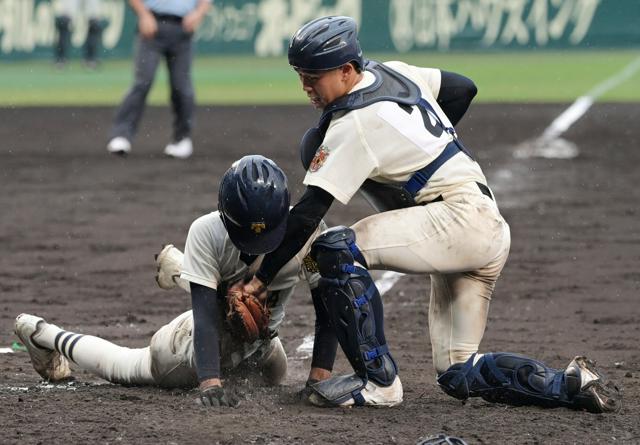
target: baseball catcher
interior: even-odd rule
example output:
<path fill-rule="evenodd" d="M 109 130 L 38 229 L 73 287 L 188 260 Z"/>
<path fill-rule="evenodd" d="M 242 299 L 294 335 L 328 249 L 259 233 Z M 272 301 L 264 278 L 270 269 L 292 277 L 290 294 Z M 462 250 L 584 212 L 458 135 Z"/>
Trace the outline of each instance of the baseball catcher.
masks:
<path fill-rule="evenodd" d="M 306 173 L 304 195 L 291 209 L 288 226 L 282 244 L 265 258 L 252 280 L 244 288 L 245 292 L 258 294 L 311 235 L 335 199 L 346 205 L 359 190 L 377 212 L 349 227 L 339 226 L 325 232 L 313 242 L 312 256 L 318 264 L 321 276 L 319 293 L 336 327 L 336 336 L 355 373 L 331 378 L 313 385 L 312 402 L 322 406 L 372 405 L 393 406 L 401 403 L 403 394 L 397 367 L 385 340 L 383 304 L 369 269 L 391 270 L 430 277 L 429 326 L 434 364 L 439 387 L 455 398 L 481 397 L 490 401 L 521 405 L 560 406 L 596 412 L 614 412 L 620 409 L 621 396 L 615 385 L 586 358 L 579 355 L 564 369 L 553 369 L 534 359 L 511 353 L 477 353 L 485 330 L 492 293 L 510 250 L 510 231 L 480 166 L 458 136 L 454 126 L 462 119 L 478 89 L 465 75 L 416 66 L 398 61 L 381 63 L 365 59 L 358 40 L 356 22 L 352 18 L 331 16 L 316 19 L 299 28 L 290 41 L 288 58 L 313 106 L 322 110 L 318 124 L 302 137 L 301 156 Z"/>
<path fill-rule="evenodd" d="M 242 279 L 257 269 L 263 254 L 270 251 L 281 242 L 285 230 L 289 208 L 289 194 L 285 175 L 274 162 L 261 156 L 246 156 L 233 164 L 223 177 L 220 184 L 218 210 L 197 218 L 192 224 L 187 237 L 184 254 L 172 245 L 166 245 L 156 258 L 157 270 L 156 281 L 161 288 L 170 289 L 178 286 L 191 294 L 192 310 L 183 313 L 155 333 L 148 347 L 136 349 L 126 348 L 97 337 L 70 332 L 33 315 L 21 314 L 15 321 L 15 332 L 28 349 L 34 369 L 47 381 L 60 381 L 71 376 L 70 364 L 91 372 L 113 383 L 199 389 L 198 403 L 207 406 L 238 406 L 238 397 L 228 385 L 223 385 L 223 379 L 231 377 L 240 364 L 269 385 L 278 385 L 286 376 L 288 360 L 278 335 L 278 329 L 284 317 L 284 309 L 296 285 L 302 278 L 308 282 L 314 303 L 320 308 L 317 292 L 318 274 L 302 265 L 310 249 L 310 242 L 294 256 L 261 295 L 256 297 L 242 294 Z M 318 379 L 331 373 L 337 347 L 337 340 L 327 321 L 326 311 L 316 323 L 316 338 L 310 378 Z"/>

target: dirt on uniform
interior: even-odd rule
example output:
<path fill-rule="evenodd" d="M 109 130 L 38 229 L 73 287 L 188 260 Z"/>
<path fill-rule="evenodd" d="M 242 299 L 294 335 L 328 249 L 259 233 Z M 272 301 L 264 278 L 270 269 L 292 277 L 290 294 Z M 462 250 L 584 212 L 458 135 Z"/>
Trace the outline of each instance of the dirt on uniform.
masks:
<path fill-rule="evenodd" d="M 384 296 L 387 340 L 400 368 L 406 399 L 398 408 L 321 409 L 301 403 L 295 396 L 305 381 L 310 359 L 296 349 L 313 329 L 313 306 L 302 285 L 290 304 L 280 334 L 291 363 L 286 385 L 276 388 L 242 385 L 242 405 L 237 409 L 202 409 L 193 404 L 195 392 L 115 386 L 79 370 L 74 384 L 50 385 L 42 383 L 25 352 L 0 354 L 0 408 L 3 444 L 69 443 L 194 444 L 281 444 L 308 443 L 415 444 L 419 437 L 442 432 L 464 438 L 470 444 L 640 443 L 640 351 L 637 344 L 640 337 L 640 190 L 638 182 L 640 159 L 640 105 L 598 104 L 564 135 L 579 147 L 578 157 L 565 159 L 514 156 L 517 144 L 539 135 L 566 105 L 474 105 L 458 127 L 459 134 L 480 162 L 512 231 L 511 255 L 494 294 L 482 351 L 508 351 L 526 354 L 561 369 L 576 355 L 586 355 L 595 360 L 622 388 L 626 402 L 618 415 L 597 415 L 569 410 L 499 405 L 473 399 L 464 404 L 446 395 L 436 386 L 427 326 L 428 277 L 404 276 Z M 171 116 L 167 108 L 148 108 L 129 158 L 110 156 L 104 149 L 112 108 L 33 108 L 0 110 L 0 247 L 0 348 L 11 347 L 14 317 L 23 312 L 35 314 L 70 331 L 101 336 L 123 346 L 144 347 L 156 330 L 189 307 L 190 297 L 181 290 L 163 291 L 155 285 L 153 256 L 165 242 L 183 248 L 189 225 L 195 218 L 216 208 L 218 180 L 234 159 L 256 152 L 272 158 L 288 173 L 294 200 L 301 196 L 303 171 L 296 146 L 305 129 L 315 123 L 318 115 L 309 106 L 292 107 L 200 107 L 197 115 L 194 156 L 186 162 L 163 158 L 162 149 L 169 140 Z M 329 225 L 351 224 L 372 211 L 359 196 L 347 207 L 335 202 L 327 218 Z M 335 371 L 342 374 L 350 369 L 341 357 Z"/>

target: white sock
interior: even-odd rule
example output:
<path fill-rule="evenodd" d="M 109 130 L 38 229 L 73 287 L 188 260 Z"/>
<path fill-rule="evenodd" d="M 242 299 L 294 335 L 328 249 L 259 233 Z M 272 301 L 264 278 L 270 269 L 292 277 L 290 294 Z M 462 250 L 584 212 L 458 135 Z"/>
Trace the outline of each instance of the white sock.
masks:
<path fill-rule="evenodd" d="M 58 351 L 71 362 L 76 364 L 81 368 L 113 383 L 134 384 L 142 385 L 155 383 L 151 371 L 151 360 L 149 347 L 133 349 L 118 346 L 106 340 L 94 336 L 78 334 L 66 331 L 52 324 L 41 322 L 33 339 L 39 346 Z"/>

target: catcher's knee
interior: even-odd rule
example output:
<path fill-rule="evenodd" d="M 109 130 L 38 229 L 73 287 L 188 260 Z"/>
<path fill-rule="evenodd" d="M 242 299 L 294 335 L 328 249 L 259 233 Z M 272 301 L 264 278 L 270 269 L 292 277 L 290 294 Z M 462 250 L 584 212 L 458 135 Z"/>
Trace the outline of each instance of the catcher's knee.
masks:
<path fill-rule="evenodd" d="M 367 266 L 366 261 L 356 244 L 356 236 L 353 230 L 344 226 L 338 226 L 327 230 L 320 235 L 314 242 L 311 249 L 311 256 L 316 261 L 321 276 L 325 278 L 339 278 L 349 274 L 349 270 L 345 270 L 345 265 L 353 265 L 356 261 L 366 268 Z"/>

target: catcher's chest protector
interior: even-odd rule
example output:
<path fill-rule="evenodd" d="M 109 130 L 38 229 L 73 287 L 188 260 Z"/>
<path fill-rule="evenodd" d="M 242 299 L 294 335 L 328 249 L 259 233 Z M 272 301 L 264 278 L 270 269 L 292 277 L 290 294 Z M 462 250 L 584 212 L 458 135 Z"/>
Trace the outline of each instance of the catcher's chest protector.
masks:
<path fill-rule="evenodd" d="M 300 148 L 303 167 L 307 170 L 317 150 L 321 144 L 334 114 L 338 112 L 346 112 L 362 108 L 381 101 L 391 101 L 410 111 L 412 106 L 417 105 L 430 108 L 432 107 L 421 98 L 421 91 L 415 83 L 406 77 L 383 64 L 369 60 L 365 68 L 375 76 L 374 82 L 369 86 L 338 99 L 325 108 L 317 126 L 307 130 L 302 139 Z M 406 189 L 404 184 L 384 184 L 368 179 L 362 185 L 359 191 L 375 210 L 381 212 L 414 206 L 416 205 L 413 195 Z"/>

